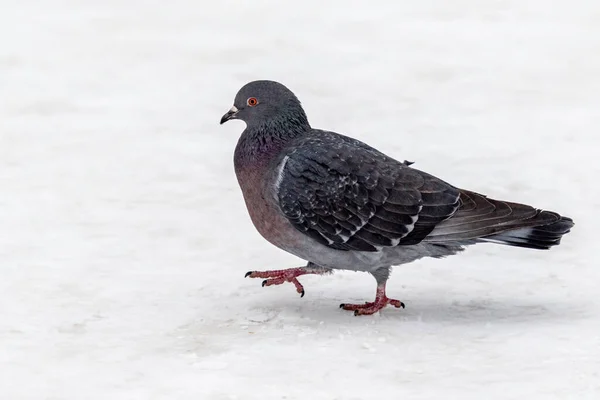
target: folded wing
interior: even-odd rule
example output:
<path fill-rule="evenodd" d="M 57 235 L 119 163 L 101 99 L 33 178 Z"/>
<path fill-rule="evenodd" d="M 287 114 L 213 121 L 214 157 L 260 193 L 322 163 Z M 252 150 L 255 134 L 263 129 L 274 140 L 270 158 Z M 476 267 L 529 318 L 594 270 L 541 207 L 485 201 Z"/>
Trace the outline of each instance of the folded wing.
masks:
<path fill-rule="evenodd" d="M 419 243 L 441 222 L 452 216 L 460 205 L 460 193 L 458 189 L 432 176 L 409 167 L 356 140 L 324 132 L 319 138 L 309 138 L 298 144 L 281 162 L 276 193 L 281 210 L 295 228 L 328 247 L 343 250 L 377 251 L 385 247 Z"/>

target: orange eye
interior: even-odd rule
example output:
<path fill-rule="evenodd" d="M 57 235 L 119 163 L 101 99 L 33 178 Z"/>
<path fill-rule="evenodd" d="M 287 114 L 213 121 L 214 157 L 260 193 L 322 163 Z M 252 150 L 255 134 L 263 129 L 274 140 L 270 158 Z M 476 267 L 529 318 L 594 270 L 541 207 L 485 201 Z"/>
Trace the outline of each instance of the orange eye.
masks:
<path fill-rule="evenodd" d="M 247 105 L 252 107 L 257 105 L 258 104 L 258 100 L 255 97 L 251 97 L 247 99 Z"/>

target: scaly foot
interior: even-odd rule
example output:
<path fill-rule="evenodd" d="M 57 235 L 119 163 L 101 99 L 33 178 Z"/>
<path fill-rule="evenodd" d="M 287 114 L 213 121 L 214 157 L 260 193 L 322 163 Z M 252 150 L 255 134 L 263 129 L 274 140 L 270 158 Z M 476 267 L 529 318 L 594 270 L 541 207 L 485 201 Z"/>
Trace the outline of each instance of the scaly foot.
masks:
<path fill-rule="evenodd" d="M 376 295 L 375 302 L 367 302 L 364 304 L 345 304 L 347 303 L 340 304 L 340 308 L 345 310 L 354 311 L 354 316 L 363 315 L 370 315 L 375 313 L 379 311 L 385 307 L 389 304 L 397 308 L 405 308 L 404 303 L 398 300 L 388 298 L 385 293 L 385 283 L 382 285 L 378 285 Z"/>
<path fill-rule="evenodd" d="M 297 279 L 298 276 L 309 274 L 316 274 L 320 275 L 331 272 L 331 269 L 316 267 L 306 266 L 308 267 L 302 267 L 279 270 L 261 271 L 250 271 L 245 274 L 245 277 L 256 278 L 267 278 L 262 282 L 262 286 L 280 285 L 285 282 L 289 282 L 294 284 L 298 293 L 303 297 L 305 293 L 303 286 Z"/>

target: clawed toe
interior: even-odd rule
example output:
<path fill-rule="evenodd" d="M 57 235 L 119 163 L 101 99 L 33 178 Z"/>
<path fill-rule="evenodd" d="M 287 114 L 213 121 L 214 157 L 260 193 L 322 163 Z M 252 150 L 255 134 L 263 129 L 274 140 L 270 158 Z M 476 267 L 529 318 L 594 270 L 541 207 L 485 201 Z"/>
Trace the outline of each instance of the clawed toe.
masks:
<path fill-rule="evenodd" d="M 374 303 L 370 302 L 366 302 L 363 304 L 354 304 L 344 303 L 340 304 L 339 308 L 349 311 L 353 311 L 364 308 L 369 307 L 374 305 Z"/>
<path fill-rule="evenodd" d="M 389 299 L 388 303 L 391 305 L 392 305 L 397 308 L 405 308 L 405 304 L 402 302 L 398 300 L 393 299 Z"/>

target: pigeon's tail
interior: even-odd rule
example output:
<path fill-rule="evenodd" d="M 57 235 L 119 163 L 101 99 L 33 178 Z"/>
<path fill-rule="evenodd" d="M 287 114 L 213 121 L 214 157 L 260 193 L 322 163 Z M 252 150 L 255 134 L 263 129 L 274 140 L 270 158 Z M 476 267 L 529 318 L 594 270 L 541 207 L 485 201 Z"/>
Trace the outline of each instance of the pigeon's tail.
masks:
<path fill-rule="evenodd" d="M 491 242 L 514 246 L 536 249 L 546 249 L 559 244 L 562 236 L 569 232 L 574 225 L 573 220 L 553 212 L 537 209 L 527 205 L 494 200 L 473 192 L 461 190 L 461 205 L 454 215 L 441 223 L 426 237 L 425 241 L 435 243 L 473 241 Z"/>
<path fill-rule="evenodd" d="M 548 224 L 511 230 L 509 231 L 483 238 L 481 240 L 514 246 L 536 249 L 548 249 L 553 246 L 560 244 L 562 236 L 569 232 L 574 224 L 571 218 L 565 217 L 552 213 L 560 218 L 556 221 Z M 549 213 L 546 211 L 541 211 L 541 213 Z"/>

